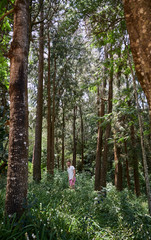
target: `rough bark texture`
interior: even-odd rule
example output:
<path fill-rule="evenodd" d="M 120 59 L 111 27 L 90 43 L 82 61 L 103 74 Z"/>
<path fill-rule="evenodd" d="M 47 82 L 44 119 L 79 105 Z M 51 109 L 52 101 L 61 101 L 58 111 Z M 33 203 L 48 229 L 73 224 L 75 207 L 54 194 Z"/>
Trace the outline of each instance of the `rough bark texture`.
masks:
<path fill-rule="evenodd" d="M 130 37 L 130 44 L 136 71 L 138 79 L 144 91 L 148 101 L 149 107 L 150 121 L 151 119 L 151 40 L 150 42 L 151 36 L 151 1 L 149 0 L 137 0 L 137 4 L 135 0 L 128 1 L 130 0 L 123 0 L 123 2 L 127 27 L 128 32 Z"/>
<path fill-rule="evenodd" d="M 39 42 L 39 59 L 38 78 L 38 90 L 37 103 L 36 120 L 35 139 L 35 147 L 33 163 L 33 179 L 37 182 L 39 182 L 41 179 L 41 153 L 42 135 L 42 117 L 43 99 L 43 64 L 44 58 L 43 60 L 44 47 L 44 43 L 43 34 L 44 28 L 43 23 L 42 21 L 40 25 Z M 41 19 L 43 19 L 43 7 L 41 7 Z"/>
<path fill-rule="evenodd" d="M 73 166 L 76 167 L 76 147 L 77 143 L 76 136 L 76 112 L 77 108 L 78 107 L 74 106 L 73 113 Z"/>
<path fill-rule="evenodd" d="M 8 169 L 7 178 L 6 201 L 5 209 L 6 211 L 6 215 L 12 215 L 16 213 L 18 218 L 21 216 L 24 210 L 23 206 L 26 202 L 27 192 L 28 164 L 28 150 L 27 139 L 28 132 L 26 122 L 28 111 L 26 102 L 27 82 L 28 55 L 29 46 L 29 28 L 28 30 L 29 22 L 29 0 L 16 0 L 15 4 L 14 23 L 13 41 L 12 42 L 10 52 L 10 63 L 11 61 L 10 70 L 10 122 L 9 145 L 9 150 Z"/>

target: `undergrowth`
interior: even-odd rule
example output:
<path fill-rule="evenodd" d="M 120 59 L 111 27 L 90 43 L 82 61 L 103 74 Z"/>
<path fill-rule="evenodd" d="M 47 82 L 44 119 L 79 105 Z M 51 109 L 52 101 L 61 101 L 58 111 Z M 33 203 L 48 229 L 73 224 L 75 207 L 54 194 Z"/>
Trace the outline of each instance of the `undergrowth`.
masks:
<path fill-rule="evenodd" d="M 1 206 L 0 211 L 0 239 L 2 240 L 15 239 L 20 240 L 24 239 L 29 240 L 33 239 L 42 240 L 98 240 L 102 239 L 106 240 L 110 239 L 117 240 L 137 239 L 139 240 L 143 239 L 146 240 L 151 239 L 151 217 L 148 215 L 146 199 L 145 197 L 136 198 L 134 194 L 126 189 L 121 192 L 116 192 L 115 187 L 110 184 L 109 183 L 106 190 L 107 194 L 106 197 L 94 191 L 94 178 L 86 175 L 85 173 L 77 174 L 76 179 L 76 189 L 72 190 L 68 188 L 67 174 L 62 172 L 56 172 L 54 178 L 48 180 L 46 175 L 44 172 L 41 184 L 36 184 L 29 177 L 28 198 L 28 205 L 23 216 L 18 223 L 14 220 L 4 220 L 4 213 L 5 191 L 6 179 L 1 177 L 0 192 L 0 202 Z"/>

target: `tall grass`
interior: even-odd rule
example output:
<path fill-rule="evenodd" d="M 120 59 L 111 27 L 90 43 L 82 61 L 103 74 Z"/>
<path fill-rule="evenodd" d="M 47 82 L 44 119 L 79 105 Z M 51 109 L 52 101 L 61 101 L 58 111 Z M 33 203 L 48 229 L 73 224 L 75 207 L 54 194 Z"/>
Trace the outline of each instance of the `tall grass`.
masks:
<path fill-rule="evenodd" d="M 142 240 L 151 239 L 151 219 L 148 213 L 146 199 L 145 197 L 136 198 L 132 192 L 125 190 L 122 192 L 117 192 L 112 184 L 108 184 L 106 191 L 107 191 L 107 196 L 105 197 L 94 191 L 94 178 L 83 173 L 76 176 L 76 189 L 74 190 L 69 189 L 66 172 L 55 172 L 55 175 L 53 179 L 48 180 L 45 172 L 44 171 L 42 180 L 40 184 L 35 184 L 29 176 L 28 199 L 28 205 L 24 215 L 20 221 L 16 223 L 15 218 L 10 221 L 4 221 L 5 178 L 2 183 L 0 193 L 1 193 L 0 202 L 1 206 L 0 215 L 0 239 L 19 239 L 34 239 L 45 240 L 50 239 L 55 240 L 90 240 L 111 239 L 115 240 L 122 239 L 135 239 Z"/>

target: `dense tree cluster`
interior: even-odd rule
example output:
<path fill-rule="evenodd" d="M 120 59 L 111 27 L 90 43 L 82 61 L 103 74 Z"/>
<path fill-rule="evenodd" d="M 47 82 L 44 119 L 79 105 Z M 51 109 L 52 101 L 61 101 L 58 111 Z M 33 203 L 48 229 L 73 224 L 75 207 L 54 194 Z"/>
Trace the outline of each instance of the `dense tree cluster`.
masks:
<path fill-rule="evenodd" d="M 149 182 L 149 175 L 151 171 L 150 126 L 150 84 L 151 54 L 150 47 L 151 26 L 150 15 L 151 5 L 150 1 L 142 1 L 136 6 L 135 1 L 121 1 L 73 0 L 69 1 L 57 0 L 50 1 L 46 0 L 26 0 L 6 1 L 2 0 L 0 4 L 0 25 L 1 29 L 0 38 L 0 92 L 1 96 L 0 117 L 0 173 L 6 168 L 8 158 L 7 189 L 6 196 L 6 215 L 16 213 L 20 217 L 23 211 L 23 204 L 27 197 L 28 161 L 33 163 L 33 180 L 39 183 L 41 179 L 41 170 L 47 171 L 48 178 L 52 178 L 56 169 L 64 171 L 66 167 L 66 161 L 70 160 L 79 172 L 84 171 L 88 174 L 95 175 L 95 190 L 105 194 L 107 183 L 112 182 L 118 191 L 122 191 L 126 187 L 138 196 L 146 189 L 150 215 L 151 213 L 151 198 Z M 8 131 L 9 133 L 9 145 L 8 142 Z"/>

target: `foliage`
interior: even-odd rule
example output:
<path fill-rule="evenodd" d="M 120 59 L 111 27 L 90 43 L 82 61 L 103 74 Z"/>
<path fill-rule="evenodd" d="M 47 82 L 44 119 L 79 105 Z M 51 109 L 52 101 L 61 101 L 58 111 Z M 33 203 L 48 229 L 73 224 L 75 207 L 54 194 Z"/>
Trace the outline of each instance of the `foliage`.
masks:
<path fill-rule="evenodd" d="M 12 16 L 10 15 L 9 17 L 9 15 L 0 21 L 0 30 L 1 28 L 0 37 L 0 165 L 7 161 L 8 154 L 7 153 L 8 133 L 8 125 L 7 127 L 9 120 L 9 106 L 8 97 L 9 77 L 9 68 L 10 62 L 9 64 L 8 54 L 10 42 L 11 38 L 10 33 L 12 29 Z M 14 0 L 10 1 L 2 0 L 0 3 L 0 17 L 1 17 L 8 11 L 13 8 L 13 6 Z"/>
<path fill-rule="evenodd" d="M 151 219 L 147 213 L 147 203 L 143 196 L 137 199 L 132 192 L 130 192 L 126 189 L 122 192 L 117 192 L 114 186 L 108 183 L 107 190 L 107 195 L 105 198 L 101 193 L 93 191 L 94 178 L 84 173 L 80 174 L 77 174 L 75 191 L 68 188 L 67 176 L 67 172 L 56 172 L 53 179 L 48 180 L 45 172 L 44 171 L 42 183 L 37 184 L 29 180 L 28 205 L 26 212 L 17 224 L 15 218 L 10 221 L 4 221 L 3 213 L 5 192 L 4 188 L 5 184 L 5 179 L 4 177 L 1 186 L 1 205 L 2 207 L 0 213 L 0 239 L 37 239 L 41 240 L 45 239 L 72 240 L 78 239 L 84 240 L 115 239 L 151 239 Z"/>
<path fill-rule="evenodd" d="M 25 213 L 18 223 L 15 218 L 4 220 L 5 178 L 1 177 L 0 202 L 1 206 L 0 213 L 0 239 L 79 239 L 84 240 L 91 239 L 95 240 L 104 239 L 151 239 L 151 220 L 147 212 L 147 205 L 145 197 L 136 198 L 133 194 L 126 189 L 122 192 L 117 192 L 111 184 L 107 184 L 106 197 L 101 193 L 94 192 L 94 175 L 94 169 L 96 153 L 97 129 L 99 121 L 104 132 L 103 139 L 107 125 L 111 122 L 111 133 L 109 138 L 108 171 L 107 178 L 108 182 L 113 181 L 114 177 L 113 144 L 114 140 L 112 133 L 116 132 L 115 138 L 121 150 L 123 169 L 125 168 L 125 159 L 128 158 L 130 178 L 133 189 L 134 185 L 132 154 L 135 150 L 131 143 L 131 125 L 135 127 L 137 157 L 141 161 L 140 138 L 136 107 L 132 85 L 131 73 L 128 63 L 127 50 L 125 46 L 128 37 L 126 31 L 124 15 L 120 0 L 111 1 L 97 0 L 72 0 L 65 3 L 57 0 L 51 3 L 45 0 L 44 13 L 45 17 L 44 40 L 45 48 L 44 77 L 43 140 L 41 166 L 43 173 L 42 182 L 38 185 L 29 180 L 28 205 Z M 57 156 L 62 157 L 62 114 L 64 109 L 65 119 L 65 159 L 72 159 L 73 145 L 73 107 L 77 106 L 76 125 L 77 155 L 77 165 L 80 165 L 81 157 L 81 124 L 79 110 L 79 106 L 82 106 L 82 110 L 84 126 L 84 169 L 86 173 L 77 174 L 76 191 L 69 190 L 66 173 L 56 172 L 54 178 L 48 180 L 45 171 L 46 166 L 47 126 L 46 122 L 47 110 L 47 73 L 48 69 L 47 58 L 48 51 L 47 36 L 50 32 L 51 78 L 51 99 L 53 95 L 52 81 L 54 74 L 54 54 L 56 58 L 56 78 L 55 101 L 56 105 L 55 114 L 55 165 L 57 165 Z M 2 102 L 0 109 L 0 152 L 3 156 L 3 161 L 7 159 L 7 146 L 8 132 L 7 125 L 9 112 L 8 108 L 9 62 L 6 58 L 12 35 L 12 16 L 7 16 L 0 24 L 1 29 L 0 38 L 1 45 L 0 50 L 0 78 Z M 34 23 L 39 21 L 40 4 L 36 0 L 32 4 L 31 12 L 32 26 L 30 49 L 28 78 L 29 82 L 29 124 L 30 128 L 29 135 L 29 160 L 32 160 L 34 141 L 35 113 L 37 89 L 39 25 Z M 146 145 L 150 143 L 148 107 L 140 86 L 137 86 L 139 95 L 140 111 L 144 120 L 144 133 Z M 107 83 L 105 91 L 105 113 L 104 117 L 98 117 L 96 99 L 98 89 L 105 78 Z M 112 103 L 114 112 L 107 114 L 107 104 L 110 74 L 113 74 L 114 88 Z M 2 0 L 0 4 L 0 16 L 13 7 L 14 0 L 10 1 Z M 143 170 L 140 162 L 139 167 L 141 191 L 145 193 Z M 29 174 L 31 179 L 32 166 L 29 162 Z M 126 175 L 124 171 L 123 186 L 126 186 Z M 128 153 L 125 153 L 124 145 L 126 141 Z M 150 157 L 150 149 L 147 149 L 147 156 Z M 100 93 L 99 105 L 102 102 Z M 47 19 L 49 14 L 51 18 Z"/>
<path fill-rule="evenodd" d="M 9 129 L 8 131 L 9 119 L 9 113 L 8 96 L 8 91 L 5 85 L 1 83 L 0 84 L 0 96 L 1 94 L 0 103 L 0 165 L 7 161 L 8 153 L 7 149 L 8 141 L 8 135 Z"/>

